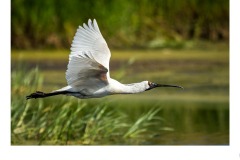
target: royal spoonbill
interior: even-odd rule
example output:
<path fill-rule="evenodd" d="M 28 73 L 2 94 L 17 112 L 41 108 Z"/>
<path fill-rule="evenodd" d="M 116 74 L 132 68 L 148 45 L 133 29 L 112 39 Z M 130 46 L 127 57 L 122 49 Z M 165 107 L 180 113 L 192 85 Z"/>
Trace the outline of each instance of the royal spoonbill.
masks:
<path fill-rule="evenodd" d="M 137 83 L 127 84 L 123 84 L 114 79 L 110 78 L 109 63 L 111 54 L 107 44 L 100 31 L 97 23 L 95 19 L 93 21 L 89 19 L 88 21 L 88 25 L 84 24 L 78 28 L 71 45 L 71 52 L 69 56 L 69 62 L 67 68 L 66 74 L 66 78 L 68 86 L 62 88 L 58 90 L 53 91 L 49 93 L 38 91 L 27 96 L 26 95 L 26 99 L 37 98 L 43 98 L 51 96 L 60 95 L 67 95 L 74 96 L 81 99 L 90 98 L 97 98 L 109 95 L 118 94 L 131 94 L 143 92 L 157 87 L 172 87 L 183 88 L 180 86 L 175 85 L 159 84 L 148 81 L 144 81 Z"/>

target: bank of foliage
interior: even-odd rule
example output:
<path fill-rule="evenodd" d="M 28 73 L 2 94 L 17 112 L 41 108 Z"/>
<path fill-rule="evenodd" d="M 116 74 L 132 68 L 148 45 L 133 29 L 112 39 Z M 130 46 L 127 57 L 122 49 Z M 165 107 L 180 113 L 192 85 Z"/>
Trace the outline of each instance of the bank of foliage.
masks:
<path fill-rule="evenodd" d="M 199 40 L 211 40 L 215 41 L 222 40 L 228 40 L 229 36 L 229 1 L 225 0 L 212 1 L 206 0 L 187 0 L 183 1 L 167 0 L 116 0 L 90 0 L 86 1 L 76 0 L 67 1 L 59 0 L 43 0 L 39 1 L 25 0 L 13 0 L 11 6 L 11 42 L 13 48 L 61 48 L 69 48 L 73 37 L 78 26 L 87 21 L 88 18 L 96 18 L 102 32 L 110 47 L 120 48 L 141 47 L 153 47 L 160 46 L 170 41 L 176 42 L 195 39 Z"/>

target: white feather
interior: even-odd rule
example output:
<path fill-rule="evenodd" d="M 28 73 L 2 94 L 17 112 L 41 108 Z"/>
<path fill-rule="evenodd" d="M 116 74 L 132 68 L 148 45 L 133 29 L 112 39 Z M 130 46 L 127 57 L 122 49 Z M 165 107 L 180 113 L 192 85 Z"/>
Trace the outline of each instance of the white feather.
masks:
<path fill-rule="evenodd" d="M 110 51 L 105 40 L 102 35 L 97 24 L 96 20 L 94 18 L 93 24 L 92 22 L 89 18 L 88 22 L 88 26 L 84 23 L 82 28 L 80 25 L 74 37 L 71 47 L 71 52 L 69 58 L 70 62 L 72 57 L 85 54 L 85 53 L 93 55 L 90 57 L 92 58 L 100 64 L 102 65 L 109 70 L 109 63 L 111 55 Z M 109 71 L 107 74 L 108 78 L 109 76 Z M 70 67 L 69 70 L 71 70 Z"/>
<path fill-rule="evenodd" d="M 105 40 L 102 35 L 97 24 L 96 20 L 94 18 L 93 23 L 89 18 L 87 26 L 84 22 L 83 27 L 79 26 L 75 35 L 72 42 L 71 48 L 71 52 L 69 56 L 69 60 L 68 67 L 66 73 L 66 77 L 68 86 L 62 88 L 54 91 L 50 93 L 46 93 L 38 91 L 33 93 L 26 97 L 27 99 L 34 98 L 42 98 L 50 96 L 62 94 L 71 95 L 80 98 L 91 98 L 102 97 L 107 95 L 116 94 L 129 94 L 138 93 L 157 87 L 161 86 L 170 87 L 175 87 L 182 88 L 181 86 L 167 85 L 160 85 L 147 81 L 137 83 L 127 84 L 122 84 L 115 80 L 110 78 L 109 71 L 109 63 L 111 55 L 110 51 Z"/>

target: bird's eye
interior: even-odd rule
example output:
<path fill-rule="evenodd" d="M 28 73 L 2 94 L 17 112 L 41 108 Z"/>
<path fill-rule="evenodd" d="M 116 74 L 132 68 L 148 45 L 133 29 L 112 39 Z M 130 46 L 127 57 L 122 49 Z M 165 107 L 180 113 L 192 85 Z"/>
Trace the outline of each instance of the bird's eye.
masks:
<path fill-rule="evenodd" d="M 152 82 L 148 81 L 149 88 L 150 87 L 152 86 Z"/>
<path fill-rule="evenodd" d="M 148 80 L 148 84 L 149 88 L 145 90 L 147 91 L 152 89 L 153 88 L 152 85 L 153 83 L 149 81 Z"/>
<path fill-rule="evenodd" d="M 149 81 L 148 81 L 148 82 L 149 87 L 151 82 Z"/>

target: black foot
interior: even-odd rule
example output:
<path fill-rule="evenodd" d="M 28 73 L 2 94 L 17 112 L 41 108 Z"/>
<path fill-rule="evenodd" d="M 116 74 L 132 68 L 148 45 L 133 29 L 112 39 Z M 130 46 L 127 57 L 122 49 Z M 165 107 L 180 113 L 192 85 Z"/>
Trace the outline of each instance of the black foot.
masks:
<path fill-rule="evenodd" d="M 36 98 L 34 99 L 38 98 L 42 98 L 45 97 L 45 93 L 40 91 L 36 91 L 36 92 L 31 94 L 27 96 L 26 97 L 27 101 L 29 99 Z"/>

